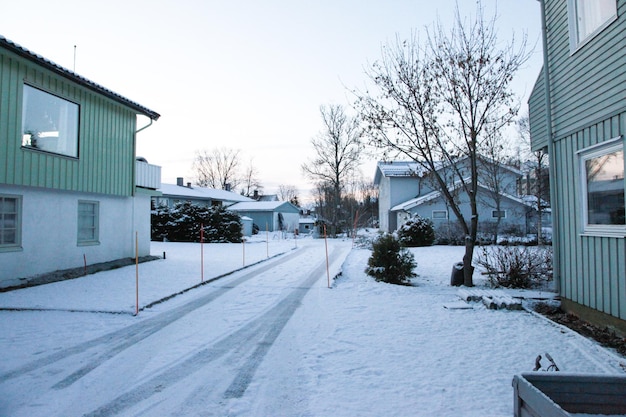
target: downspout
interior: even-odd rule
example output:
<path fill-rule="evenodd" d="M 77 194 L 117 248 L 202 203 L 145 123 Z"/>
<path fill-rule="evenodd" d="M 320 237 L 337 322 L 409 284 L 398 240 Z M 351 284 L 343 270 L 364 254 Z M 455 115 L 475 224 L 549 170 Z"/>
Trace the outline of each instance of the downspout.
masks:
<path fill-rule="evenodd" d="M 561 294 L 560 279 L 560 257 L 559 252 L 560 244 L 558 216 L 553 214 L 558 212 L 558 202 L 556 196 L 556 158 L 554 152 L 554 143 L 552 127 L 551 108 L 551 88 L 549 70 L 547 23 L 545 8 L 545 0 L 539 0 L 541 8 L 543 55 L 544 94 L 545 104 L 546 127 L 548 138 L 547 145 L 549 161 L 549 176 L 552 222 L 553 267 L 553 278 L 559 291 Z"/>
<path fill-rule="evenodd" d="M 152 125 L 153 121 L 152 117 L 149 117 L 149 123 L 146 125 L 135 131 L 133 139 L 133 168 L 132 173 L 133 181 L 132 194 L 133 192 L 132 205 L 132 229 L 137 229 L 136 219 L 135 215 L 136 209 L 136 190 L 137 186 L 136 184 L 137 180 L 136 179 L 137 175 L 136 170 L 136 138 L 138 133 Z M 131 239 L 131 245 L 133 242 Z M 133 239 L 135 236 L 133 234 Z M 135 247 L 134 245 L 131 247 Z"/>
<path fill-rule="evenodd" d="M 135 135 L 145 129 L 149 127 L 153 124 L 153 119 L 151 118 L 149 118 L 149 123 L 145 126 L 141 127 L 141 128 L 135 131 Z"/>

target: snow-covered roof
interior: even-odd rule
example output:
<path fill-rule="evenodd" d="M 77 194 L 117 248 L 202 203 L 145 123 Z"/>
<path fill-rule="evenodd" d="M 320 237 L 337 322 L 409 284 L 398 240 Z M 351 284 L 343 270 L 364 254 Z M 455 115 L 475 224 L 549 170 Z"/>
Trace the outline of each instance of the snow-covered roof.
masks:
<path fill-rule="evenodd" d="M 434 191 L 423 196 L 411 199 L 392 207 L 390 211 L 402 211 L 411 209 L 438 198 L 443 194 L 439 191 Z M 500 196 L 516 202 L 521 205 L 532 207 L 535 206 L 531 202 L 522 198 L 511 195 L 511 194 L 500 192 Z M 462 183 L 461 181 L 457 181 L 451 189 L 455 190 L 461 187 Z M 486 191 L 493 192 L 489 188 L 479 183 L 478 187 Z M 464 180 L 469 181 L 469 177 Z"/>
<path fill-rule="evenodd" d="M 233 205 L 229 207 L 230 210 L 237 211 L 272 211 L 276 210 L 282 206 L 287 206 L 287 207 L 296 209 L 298 211 L 297 207 L 293 206 L 291 203 L 283 201 L 256 201 L 252 201 L 240 202 Z"/>
<path fill-rule="evenodd" d="M 418 163 L 410 161 L 392 161 L 390 162 L 378 162 L 374 182 L 376 184 L 380 182 L 381 177 L 402 177 L 421 176 L 426 170 Z"/>
<path fill-rule="evenodd" d="M 235 202 L 243 202 L 254 201 L 252 199 L 234 192 L 224 190 L 200 187 L 193 187 L 181 186 L 174 184 L 168 184 L 162 183 L 159 189 L 162 193 L 164 197 L 171 196 L 183 197 L 199 199 L 224 201 Z"/>
<path fill-rule="evenodd" d="M 421 164 L 413 161 L 392 161 L 388 162 L 378 162 L 374 180 L 375 185 L 379 183 L 382 176 L 387 177 L 409 177 L 414 176 L 421 177 L 431 170 L 429 170 Z M 485 157 L 481 157 L 481 160 L 497 164 L 502 168 L 511 171 L 517 175 L 521 175 L 521 171 L 516 168 L 490 159 Z M 435 161 L 435 169 L 438 170 L 448 165 L 449 164 L 442 161 Z M 460 163 L 468 157 L 457 159 L 456 164 Z"/>

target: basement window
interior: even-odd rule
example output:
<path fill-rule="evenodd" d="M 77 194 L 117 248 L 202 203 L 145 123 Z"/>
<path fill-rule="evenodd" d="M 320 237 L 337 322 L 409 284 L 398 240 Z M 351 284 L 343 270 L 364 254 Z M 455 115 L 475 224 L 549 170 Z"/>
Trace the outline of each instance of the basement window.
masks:
<path fill-rule="evenodd" d="M 79 105 L 26 84 L 23 87 L 22 124 L 22 147 L 29 149 L 53 153 L 76 158 L 78 154 L 78 141 Z"/>
<path fill-rule="evenodd" d="M 92 245 L 99 244 L 99 203 L 92 201 L 78 201 L 78 238 L 77 240 L 79 245 Z"/>
<path fill-rule="evenodd" d="M 10 195 L 0 195 L 0 250 L 6 250 L 10 251 L 19 249 L 21 242 L 21 197 Z"/>

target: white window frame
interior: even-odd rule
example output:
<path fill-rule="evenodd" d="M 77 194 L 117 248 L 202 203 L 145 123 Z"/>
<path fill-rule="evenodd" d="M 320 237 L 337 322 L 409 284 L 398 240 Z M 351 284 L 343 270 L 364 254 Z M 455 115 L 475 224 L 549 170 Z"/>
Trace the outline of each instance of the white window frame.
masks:
<path fill-rule="evenodd" d="M 76 103 L 34 86 L 24 83 L 22 91 L 22 148 L 32 150 L 56 154 L 72 158 L 79 158 L 79 134 L 80 106 Z"/>
<path fill-rule="evenodd" d="M 433 220 L 447 220 L 448 218 L 448 214 L 447 210 L 433 210 L 431 216 Z M 435 215 L 435 213 L 442 213 L 445 215 L 441 217 Z"/>
<path fill-rule="evenodd" d="M 580 11 L 578 6 L 580 2 L 590 3 L 597 0 L 568 0 L 568 14 L 569 26 L 570 50 L 572 54 L 591 40 L 613 22 L 617 19 L 617 0 L 603 0 L 611 3 L 614 7 L 612 15 L 605 17 L 605 20 L 598 22 L 594 28 L 581 36 L 579 28 L 579 19 Z"/>
<path fill-rule="evenodd" d="M 78 200 L 77 223 L 77 242 L 79 246 L 90 245 L 95 245 L 99 244 L 99 201 Z M 87 215 L 91 217 L 93 221 L 90 226 L 84 226 L 81 218 Z M 93 213 L 90 215 L 80 209 L 80 208 L 87 205 L 93 208 Z M 92 232 L 86 238 L 84 235 L 84 231 L 87 229 Z"/>
<path fill-rule="evenodd" d="M 507 217 L 507 210 L 495 210 L 495 209 L 491 211 L 491 217 L 495 219 L 499 218 L 502 219 L 506 219 Z M 500 216 L 496 216 L 497 211 L 498 212 L 500 212 L 504 215 Z"/>
<path fill-rule="evenodd" d="M 4 200 L 15 200 L 15 212 L 8 212 L 0 211 L 0 227 L 4 230 L 0 230 L 0 252 L 21 250 L 22 226 L 22 197 L 18 195 L 0 194 L 0 204 L 4 205 Z M 10 215 L 16 215 L 14 228 L 6 228 L 9 229 L 14 229 L 15 237 L 15 241 L 6 243 L 4 241 L 4 233 L 5 217 Z"/>
<path fill-rule="evenodd" d="M 626 161 L 623 137 L 620 136 L 599 144 L 583 149 L 578 152 L 579 159 L 580 179 L 579 183 L 581 190 L 581 208 L 582 214 L 581 218 L 583 235 L 615 237 L 621 237 L 626 236 L 626 224 L 622 225 L 602 224 L 589 224 L 588 202 L 587 175 L 586 162 L 591 159 L 597 158 L 610 153 L 621 151 L 624 159 Z M 623 185 L 626 199 L 626 181 Z"/>

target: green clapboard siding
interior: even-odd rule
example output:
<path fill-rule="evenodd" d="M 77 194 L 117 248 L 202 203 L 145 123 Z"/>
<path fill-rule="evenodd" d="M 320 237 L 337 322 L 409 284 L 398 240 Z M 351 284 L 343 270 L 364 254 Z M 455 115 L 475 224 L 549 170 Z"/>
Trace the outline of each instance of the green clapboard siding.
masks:
<path fill-rule="evenodd" d="M 37 65 L 7 50 L 0 49 L 0 184 L 41 187 L 64 190 L 99 193 L 123 196 L 132 195 L 134 187 L 134 137 L 136 126 L 136 111 Z M 78 158 L 74 158 L 21 148 L 22 91 L 24 82 L 79 104 L 79 145 Z"/>
<path fill-rule="evenodd" d="M 585 179 L 581 177 L 579 151 L 617 137 L 626 137 L 626 38 L 626 0 L 618 0 L 618 18 L 596 36 L 575 51 L 570 50 L 567 1 L 545 0 L 548 31 L 548 72 L 550 76 L 550 89 L 552 125 L 551 129 L 554 142 L 553 157 L 555 176 L 553 180 L 555 201 L 553 215 L 558 217 L 558 228 L 555 232 L 555 249 L 558 253 L 560 291 L 563 297 L 582 305 L 626 321 L 626 237 L 594 236 L 583 234 L 581 185 Z M 540 149 L 548 144 L 548 131 L 545 121 L 544 80 L 541 72 L 529 100 L 529 109 L 533 149 Z"/>
<path fill-rule="evenodd" d="M 561 223 L 558 232 L 559 247 L 555 248 L 560 254 L 560 291 L 563 296 L 578 303 L 626 320 L 626 262 L 625 239 L 620 237 L 590 236 L 582 234 L 581 181 L 580 164 L 577 152 L 611 138 L 626 134 L 626 111 L 608 119 L 589 126 L 556 142 L 554 147 L 557 172 L 555 180 L 557 204 L 558 215 Z"/>

